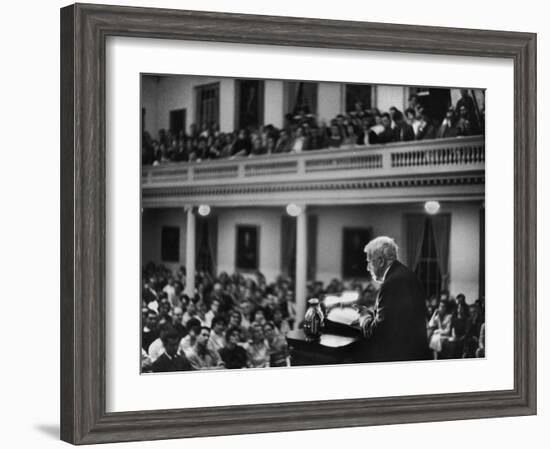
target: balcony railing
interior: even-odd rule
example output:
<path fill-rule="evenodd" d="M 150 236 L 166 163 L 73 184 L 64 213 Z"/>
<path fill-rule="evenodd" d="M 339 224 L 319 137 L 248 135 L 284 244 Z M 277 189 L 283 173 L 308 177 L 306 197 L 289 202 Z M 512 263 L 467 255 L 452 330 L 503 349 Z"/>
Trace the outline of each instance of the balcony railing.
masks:
<path fill-rule="evenodd" d="M 468 137 L 425 141 L 402 142 L 383 145 L 367 146 L 349 146 L 333 149 L 237 158 L 186 163 L 182 162 L 155 166 L 143 166 L 142 171 L 142 184 L 144 189 L 157 187 L 224 184 L 239 184 L 265 182 L 349 179 L 413 175 L 470 172 L 483 170 L 485 166 L 485 145 L 483 136 Z"/>

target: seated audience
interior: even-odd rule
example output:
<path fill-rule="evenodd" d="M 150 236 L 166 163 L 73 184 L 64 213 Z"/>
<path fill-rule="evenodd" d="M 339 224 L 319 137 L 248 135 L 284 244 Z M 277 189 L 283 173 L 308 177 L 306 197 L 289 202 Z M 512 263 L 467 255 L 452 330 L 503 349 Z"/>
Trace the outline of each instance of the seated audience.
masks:
<path fill-rule="evenodd" d="M 218 352 L 209 348 L 208 343 L 211 331 L 209 327 L 202 326 L 198 335 L 197 335 L 195 343 L 189 352 L 187 357 L 193 369 L 198 370 L 204 370 L 219 369 L 224 367 L 224 364 L 220 357 Z"/>
<path fill-rule="evenodd" d="M 248 328 L 241 325 L 242 321 L 242 315 L 240 311 L 234 308 L 229 315 L 229 319 L 228 328 L 236 329 L 239 333 L 239 342 L 244 342 L 247 340 Z"/>
<path fill-rule="evenodd" d="M 173 329 L 162 334 L 163 353 L 152 363 L 152 371 L 157 373 L 160 372 L 187 371 L 192 370 L 192 366 L 185 356 L 177 353 L 179 340 L 178 334 Z"/>
<path fill-rule="evenodd" d="M 424 108 L 422 105 L 418 105 L 416 109 L 416 114 L 419 121 L 418 129 L 415 137 L 417 141 L 418 140 L 422 140 L 433 139 L 436 137 L 437 128 L 432 118 L 426 113 Z"/>
<path fill-rule="evenodd" d="M 414 140 L 415 136 L 414 130 L 412 126 L 404 119 L 403 113 L 393 106 L 391 109 L 390 107 L 390 112 L 392 123 L 392 128 L 394 136 L 392 141 L 401 142 L 406 141 L 410 141 Z"/>
<path fill-rule="evenodd" d="M 160 336 L 160 332 L 158 326 L 158 314 L 153 310 L 149 310 L 147 313 L 146 320 L 142 330 L 141 343 L 142 341 L 142 348 L 146 351 L 148 351 L 150 344 Z"/>
<path fill-rule="evenodd" d="M 197 318 L 193 318 L 188 321 L 186 326 L 188 333 L 185 337 L 181 339 L 179 345 L 178 349 L 178 353 L 188 355 L 192 350 L 196 342 L 201 329 L 201 323 Z"/>
<path fill-rule="evenodd" d="M 417 95 L 412 95 L 404 114 L 394 106 L 390 107 L 388 113 L 375 108 L 358 110 L 354 108 L 345 114 L 339 114 L 329 121 L 330 126 L 316 119 L 315 115 L 301 111 L 286 116 L 283 126 L 279 129 L 271 124 L 264 126 L 244 128 L 229 132 L 221 132 L 217 123 L 203 124 L 200 133 L 196 124 L 191 124 L 188 134 L 182 131 L 177 134 L 161 129 L 156 140 L 148 132 L 143 132 L 142 141 L 142 163 L 156 165 L 172 162 L 199 162 L 212 159 L 251 156 L 256 157 L 278 153 L 298 152 L 331 148 L 350 147 L 364 145 L 474 135 L 483 133 L 484 114 L 483 105 L 478 111 L 472 98 L 464 88 L 454 110 L 451 103 L 445 115 L 440 117 L 430 117 L 426 112 L 424 104 Z M 174 290 L 168 286 L 166 292 L 173 307 L 180 304 L 174 303 Z M 364 107 L 359 100 L 355 107 Z"/>
<path fill-rule="evenodd" d="M 332 124 L 330 128 L 328 142 L 328 147 L 331 148 L 339 148 L 342 144 L 344 139 L 341 133 L 340 129 L 336 124 Z"/>
<path fill-rule="evenodd" d="M 278 367 L 287 366 L 288 352 L 288 348 L 285 337 L 276 331 L 276 328 L 273 322 L 270 321 L 265 323 L 263 327 L 266 341 L 269 349 L 269 358 L 270 356 L 269 366 L 274 367 Z"/>
<path fill-rule="evenodd" d="M 176 306 L 178 307 L 174 307 L 172 315 L 172 327 L 179 335 L 180 339 L 186 336 L 188 332 L 186 327 L 183 323 L 183 311 L 182 307 Z"/>
<path fill-rule="evenodd" d="M 447 354 L 441 354 L 444 348 L 444 344 L 447 342 L 451 335 L 452 315 L 449 310 L 449 306 L 447 301 L 444 300 L 440 301 L 438 309 L 434 313 L 428 324 L 429 336 L 429 346 L 434 352 L 434 357 L 439 358 L 443 357 Z"/>
<path fill-rule="evenodd" d="M 219 352 L 226 344 L 225 336 L 226 326 L 226 322 L 224 316 L 218 315 L 212 320 L 212 324 L 210 336 L 208 344 L 209 348 L 213 351 Z"/>
<path fill-rule="evenodd" d="M 481 328 L 484 322 L 483 317 L 481 313 L 480 306 L 476 303 L 469 305 L 470 324 L 466 333 L 465 338 L 464 344 L 466 357 L 475 357 L 477 350 L 479 346 L 479 339 L 481 331 Z"/>
<path fill-rule="evenodd" d="M 220 306 L 220 301 L 218 298 L 214 297 L 212 300 L 209 311 L 205 314 L 205 325 L 209 327 L 212 327 L 212 321 L 214 317 L 218 314 Z"/>
<path fill-rule="evenodd" d="M 237 369 L 246 368 L 248 364 L 247 353 L 243 347 L 239 345 L 240 339 L 240 332 L 238 328 L 234 327 L 230 327 L 226 332 L 225 337 L 226 341 L 226 345 L 219 350 L 220 356 L 224 364 L 226 369 Z"/>
<path fill-rule="evenodd" d="M 283 318 L 283 313 L 280 307 L 276 307 L 273 311 L 273 317 L 272 315 L 273 322 L 276 328 L 277 332 L 284 336 L 292 329 L 287 319 Z"/>
<path fill-rule="evenodd" d="M 449 349 L 449 355 L 455 358 L 460 358 L 465 357 L 464 347 L 464 343 L 468 329 L 470 323 L 466 313 L 466 306 L 458 302 L 455 313 L 452 319 L 451 330 L 451 335 Z"/>
<path fill-rule="evenodd" d="M 300 126 L 296 128 L 295 135 L 290 144 L 290 152 L 300 152 L 304 151 L 308 149 L 306 136 L 304 134 L 304 128 Z"/>
<path fill-rule="evenodd" d="M 142 372 L 152 371 L 152 365 L 165 353 L 165 345 L 159 335 L 169 332 L 176 332 L 179 343 L 177 353 L 189 360 L 191 355 L 195 354 L 194 364 L 198 367 L 220 369 L 223 365 L 210 359 L 233 360 L 232 366 L 255 367 L 286 366 L 288 351 L 285 335 L 293 328 L 298 327 L 303 317 L 296 318 L 293 280 L 287 276 L 280 275 L 268 282 L 262 273 L 219 273 L 218 277 L 199 269 L 195 274 L 196 294 L 192 299 L 182 293 L 187 273 L 184 266 L 171 270 L 162 265 L 149 264 L 143 266 L 142 303 L 141 315 L 142 323 Z M 427 308 L 430 312 L 427 318 L 430 345 L 436 358 L 482 357 L 484 353 L 482 330 L 484 320 L 484 300 L 468 305 L 463 294 L 452 297 L 447 290 L 426 299 Z M 338 295 L 345 291 L 353 290 L 359 293 L 359 304 L 370 306 L 377 294 L 377 287 L 369 280 L 359 281 L 343 281 L 339 279 L 333 279 L 326 284 L 320 281 L 308 281 L 306 299 L 313 297 L 322 298 L 326 295 Z M 210 320 L 212 330 L 207 330 L 207 353 L 196 354 L 198 338 L 204 326 L 202 320 Z M 176 292 L 176 297 L 182 306 L 172 307 L 165 289 L 171 278 Z M 244 350 L 246 356 L 229 341 L 226 329 L 233 329 L 233 343 Z M 156 298 L 158 312 L 147 307 L 152 298 Z M 164 318 L 163 328 L 160 327 L 159 312 Z M 206 304 L 211 304 L 207 312 Z"/>
<path fill-rule="evenodd" d="M 264 333 L 262 325 L 258 323 L 251 324 L 251 339 L 245 346 L 248 358 L 248 368 L 264 368 L 269 366 L 270 360 L 270 352 L 269 347 L 264 338 Z"/>
<path fill-rule="evenodd" d="M 477 134 L 476 126 L 474 122 L 471 118 L 470 113 L 467 108 L 463 104 L 458 111 L 459 115 L 459 118 L 456 125 L 457 136 L 468 136 Z"/>
<path fill-rule="evenodd" d="M 457 137 L 458 131 L 455 125 L 455 114 L 453 108 L 449 108 L 446 113 L 446 115 L 438 129 L 436 136 L 438 138 L 446 138 Z"/>

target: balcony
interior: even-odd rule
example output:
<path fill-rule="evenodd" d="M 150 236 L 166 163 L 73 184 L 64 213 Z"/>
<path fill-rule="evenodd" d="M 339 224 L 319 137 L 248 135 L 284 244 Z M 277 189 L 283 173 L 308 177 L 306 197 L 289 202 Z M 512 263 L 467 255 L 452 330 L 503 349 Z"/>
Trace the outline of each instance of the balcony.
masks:
<path fill-rule="evenodd" d="M 290 153 L 188 163 L 173 163 L 154 167 L 145 165 L 142 169 L 142 202 L 145 207 L 169 207 L 202 203 L 218 205 L 274 205 L 292 202 L 306 202 L 312 204 L 362 204 L 367 203 L 417 201 L 429 198 L 442 200 L 465 199 L 481 199 L 484 195 L 485 163 L 485 145 L 483 136 L 424 141 L 404 142 L 372 146 L 352 146 L 299 153 Z"/>

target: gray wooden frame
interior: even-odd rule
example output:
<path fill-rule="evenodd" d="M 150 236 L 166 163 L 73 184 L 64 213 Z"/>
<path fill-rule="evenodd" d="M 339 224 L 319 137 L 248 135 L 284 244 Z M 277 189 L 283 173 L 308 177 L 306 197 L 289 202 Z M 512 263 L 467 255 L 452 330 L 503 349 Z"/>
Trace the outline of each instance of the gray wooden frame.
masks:
<path fill-rule="evenodd" d="M 536 34 L 491 31 L 217 13 L 78 4 L 61 9 L 61 439 L 76 444 L 266 432 L 536 414 Z M 508 58 L 514 62 L 514 162 L 514 386 L 512 390 L 379 398 L 164 410 L 106 413 L 105 380 L 105 193 L 105 44 L 107 36 L 122 36 L 387 51 Z"/>

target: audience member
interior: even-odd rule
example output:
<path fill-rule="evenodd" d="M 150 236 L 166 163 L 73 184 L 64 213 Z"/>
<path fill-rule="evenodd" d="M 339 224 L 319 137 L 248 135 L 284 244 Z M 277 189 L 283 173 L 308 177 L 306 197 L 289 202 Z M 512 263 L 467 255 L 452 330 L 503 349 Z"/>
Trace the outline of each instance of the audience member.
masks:
<path fill-rule="evenodd" d="M 192 366 L 185 356 L 177 353 L 179 340 L 179 335 L 173 330 L 164 332 L 162 336 L 163 352 L 152 364 L 152 372 L 159 372 L 186 371 L 192 370 Z"/>
<path fill-rule="evenodd" d="M 146 320 L 142 330 L 142 335 L 141 340 L 142 344 L 142 348 L 147 352 L 149 347 L 151 343 L 159 337 L 160 333 L 158 327 L 158 314 L 153 310 L 149 310 L 147 313 Z"/>
<path fill-rule="evenodd" d="M 219 352 L 226 344 L 225 336 L 226 326 L 226 322 L 224 317 L 218 314 L 212 321 L 212 325 L 211 329 L 210 338 L 208 344 L 209 348 L 213 351 Z"/>
<path fill-rule="evenodd" d="M 243 347 L 239 345 L 240 339 L 240 332 L 238 328 L 234 327 L 230 327 L 226 332 L 225 338 L 226 340 L 226 346 L 221 348 L 219 351 L 220 356 L 227 369 L 237 369 L 246 368 L 248 364 L 247 353 Z"/>
<path fill-rule="evenodd" d="M 276 331 L 276 328 L 273 322 L 270 321 L 265 323 L 263 327 L 265 336 L 265 339 L 269 349 L 269 358 L 270 356 L 269 366 L 274 367 L 288 366 L 288 348 L 285 337 Z"/>
<path fill-rule="evenodd" d="M 193 318 L 188 321 L 186 326 L 188 333 L 185 337 L 181 339 L 179 344 L 178 351 L 180 355 L 184 354 L 186 355 L 190 354 L 197 340 L 197 336 L 198 336 L 201 330 L 201 323 L 197 318 Z"/>
<path fill-rule="evenodd" d="M 202 326 L 196 340 L 195 344 L 189 352 L 187 357 L 194 370 L 202 370 L 219 369 L 225 367 L 217 351 L 210 349 L 208 345 L 211 331 L 207 326 Z"/>
<path fill-rule="evenodd" d="M 446 355 L 445 354 L 441 354 L 444 348 L 444 345 L 451 335 L 452 315 L 449 310 L 449 305 L 447 300 L 441 300 L 438 308 L 434 313 L 428 324 L 429 336 L 429 346 L 434 352 L 434 357 L 439 358 Z"/>
<path fill-rule="evenodd" d="M 269 366 L 270 360 L 270 352 L 269 347 L 264 338 L 264 331 L 262 325 L 258 323 L 254 323 L 251 327 L 251 340 L 246 344 L 245 348 L 248 358 L 248 368 L 264 368 Z"/>
<path fill-rule="evenodd" d="M 178 306 L 174 307 L 172 315 L 172 326 L 179 335 L 180 339 L 186 336 L 188 333 L 186 326 L 183 323 L 183 311 L 182 307 Z"/>

